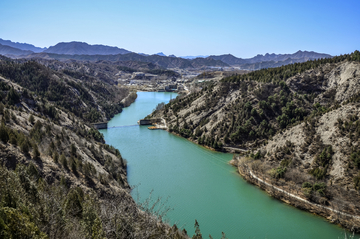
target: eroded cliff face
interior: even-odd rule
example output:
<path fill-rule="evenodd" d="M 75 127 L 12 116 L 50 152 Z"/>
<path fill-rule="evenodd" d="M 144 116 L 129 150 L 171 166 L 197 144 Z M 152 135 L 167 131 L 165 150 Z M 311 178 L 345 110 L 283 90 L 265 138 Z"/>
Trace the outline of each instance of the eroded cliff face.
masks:
<path fill-rule="evenodd" d="M 348 62 L 334 64 L 327 64 L 314 70 L 310 70 L 302 74 L 287 79 L 286 83 L 293 92 L 302 93 L 318 93 L 314 103 L 318 102 L 322 104 L 330 104 L 336 102 L 343 102 L 356 95 L 359 93 L 360 87 L 359 78 L 360 80 L 359 63 L 357 62 Z"/>

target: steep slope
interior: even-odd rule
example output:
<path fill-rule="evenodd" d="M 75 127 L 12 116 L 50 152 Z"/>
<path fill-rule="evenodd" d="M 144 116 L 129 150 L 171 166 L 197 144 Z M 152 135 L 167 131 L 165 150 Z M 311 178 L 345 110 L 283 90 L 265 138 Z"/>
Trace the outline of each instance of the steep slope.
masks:
<path fill-rule="evenodd" d="M 278 131 L 303 120 L 308 115 L 326 110 L 346 100 L 358 91 L 356 84 L 358 63 L 341 62 L 347 58 L 357 60 L 358 52 L 351 55 L 296 64 L 276 68 L 257 71 L 246 74 L 227 77 L 217 84 L 205 85 L 202 90 L 170 102 L 161 113 L 167 118 L 171 130 L 198 141 L 211 147 L 216 141 L 226 145 L 238 147 L 256 145 L 272 136 Z M 343 71 L 348 80 L 339 80 L 338 86 L 333 77 Z M 344 98 L 332 97 L 336 92 Z"/>
<path fill-rule="evenodd" d="M 73 73 L 74 78 L 67 74 L 55 71 L 33 61 L 14 61 L 7 59 L 0 61 L 0 75 L 9 79 L 42 97 L 45 98 L 57 106 L 67 110 L 72 110 L 79 117 L 93 123 L 110 119 L 115 114 L 121 112 L 123 105 L 121 101 L 130 94 L 129 90 L 126 88 L 115 87 L 101 80 L 94 77 L 87 77 L 81 78 L 82 75 L 77 75 L 75 71 Z"/>
<path fill-rule="evenodd" d="M 90 125 L 91 120 L 81 115 L 77 116 L 80 107 L 91 105 L 95 108 L 102 108 L 98 103 L 102 96 L 102 92 L 115 96 L 103 85 L 98 85 L 96 92 L 86 88 L 95 101 L 87 101 L 86 92 L 77 86 L 86 83 L 51 70 L 34 62 L 19 63 L 3 58 L 0 65 L 0 122 L 0 238 L 176 238 L 187 238 L 186 234 L 162 222 L 162 214 L 153 214 L 147 202 L 143 205 L 137 205 L 130 195 L 126 174 L 126 160 L 122 158 L 120 152 L 111 146 L 105 144 L 102 135 Z M 69 108 L 60 106 L 53 98 L 54 93 L 64 94 L 64 99 L 71 100 Z M 91 84 L 96 85 L 97 81 L 93 80 Z"/>
<path fill-rule="evenodd" d="M 166 119 L 169 130 L 200 144 L 216 149 L 242 153 L 243 157 L 236 158 L 234 163 L 245 178 L 269 191 L 273 195 L 295 205 L 327 217 L 334 222 L 356 231 L 360 231 L 360 195 L 359 132 L 360 58 L 360 52 L 356 50 L 353 54 L 270 69 L 225 78 L 217 84 L 205 86 L 202 90 L 184 97 L 180 97 L 171 102 L 162 109 L 154 112 L 152 116 Z"/>
<path fill-rule="evenodd" d="M 112 55 L 123 54 L 132 53 L 129 51 L 121 48 L 102 45 L 90 45 L 84 42 L 77 42 L 73 41 L 75 42 L 67 42 L 69 43 L 62 42 L 50 47 L 43 52 L 50 53 L 60 54 L 75 55 Z"/>

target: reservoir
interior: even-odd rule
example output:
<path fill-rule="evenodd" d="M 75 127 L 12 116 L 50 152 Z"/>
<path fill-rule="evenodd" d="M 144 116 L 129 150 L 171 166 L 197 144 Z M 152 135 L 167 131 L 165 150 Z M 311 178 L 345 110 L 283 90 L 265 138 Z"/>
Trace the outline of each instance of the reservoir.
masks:
<path fill-rule="evenodd" d="M 270 197 L 263 191 L 245 181 L 236 173 L 236 169 L 227 163 L 232 159 L 232 154 L 226 154 L 211 151 L 182 138 L 161 130 L 148 130 L 146 126 L 138 126 L 136 122 L 151 113 L 158 103 L 167 102 L 171 99 L 176 97 L 176 93 L 156 92 L 138 92 L 138 97 L 133 104 L 108 122 L 108 129 L 99 130 L 104 136 L 107 144 L 112 145 L 119 150 L 128 163 L 128 183 L 134 187 L 132 194 L 135 200 L 142 201 L 150 196 L 154 199 L 160 197 L 167 207 L 172 209 L 166 214 L 170 224 L 176 223 L 180 228 L 185 228 L 191 237 L 194 233 L 195 218 L 199 223 L 203 238 L 208 238 L 209 233 L 214 238 L 221 238 L 221 232 L 225 233 L 228 238 L 249 238 L 266 239 L 290 238 L 294 239 L 315 238 L 337 239 L 345 238 L 343 229 L 326 221 L 322 218 L 292 207 Z"/>

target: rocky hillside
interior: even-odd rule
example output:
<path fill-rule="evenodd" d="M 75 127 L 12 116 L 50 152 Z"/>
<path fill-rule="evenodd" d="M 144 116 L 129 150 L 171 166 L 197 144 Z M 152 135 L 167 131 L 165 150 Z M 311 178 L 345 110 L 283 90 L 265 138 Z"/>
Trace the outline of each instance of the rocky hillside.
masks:
<path fill-rule="evenodd" d="M 360 111 L 360 53 L 357 51 L 349 55 L 301 63 L 228 77 L 216 84 L 209 84 L 200 91 L 175 99 L 160 110 L 154 112 L 152 116 L 161 117 L 167 120 L 169 130 L 198 143 L 214 149 L 241 153 L 250 157 L 246 164 L 260 175 L 274 183 L 297 186 L 300 196 L 321 204 L 336 207 L 352 215 L 360 215 L 359 193 L 360 187 L 360 170 L 358 146 L 359 135 L 358 130 Z M 360 221 L 343 220 L 337 219 L 333 222 L 338 222 L 349 228 L 360 228 Z"/>
<path fill-rule="evenodd" d="M 290 65 L 278 68 L 268 69 L 227 77 L 217 84 L 208 83 L 199 91 L 184 97 L 179 97 L 166 105 L 162 111 L 153 113 L 161 115 L 167 120 L 171 130 L 185 137 L 189 137 L 202 144 L 212 147 L 215 142 L 231 147 L 255 147 L 269 139 L 278 132 L 301 122 L 307 117 L 321 114 L 334 108 L 357 94 L 358 61 L 358 52 L 351 55 Z"/>
<path fill-rule="evenodd" d="M 129 61 L 125 62 L 115 62 L 105 61 L 91 62 L 87 62 L 72 60 L 64 61 L 40 59 L 36 59 L 35 61 L 47 67 L 71 76 L 78 78 L 95 78 L 105 82 L 112 85 L 116 85 L 119 78 L 119 74 L 123 73 L 127 73 L 140 72 L 148 73 L 159 76 L 172 77 L 179 77 L 181 75 L 171 70 L 166 70 L 152 63 L 136 62 Z"/>
<path fill-rule="evenodd" d="M 106 121 L 112 117 L 115 113 L 120 113 L 125 104 L 132 102 L 136 97 L 135 93 L 131 95 L 127 88 L 114 87 L 105 81 L 100 77 L 92 77 L 79 71 L 79 69 L 75 69 L 71 71 L 55 71 L 36 62 L 32 61 L 15 61 L 5 58 L 0 61 L 0 75 L 16 83 L 40 97 L 49 101 L 57 107 L 74 112 L 76 116 L 92 123 Z M 40 111 L 46 111 L 51 106 L 47 106 Z M 127 99 L 128 102 L 123 102 Z"/>
<path fill-rule="evenodd" d="M 0 62 L 0 208 L 0 238 L 187 238 L 186 234 L 162 222 L 163 211 L 157 212 L 149 210 L 151 201 L 147 201 L 138 206 L 129 194 L 130 188 L 127 182 L 126 161 L 117 149 L 105 144 L 103 136 L 89 124 L 96 119 L 106 119 L 106 115 L 112 112 L 103 105 L 107 103 L 106 93 L 116 101 L 120 101 L 129 94 L 126 90 L 107 85 L 96 79 L 77 79 L 47 68 L 35 62 L 18 63 L 3 57 Z M 159 202 L 153 206 L 162 206 Z"/>

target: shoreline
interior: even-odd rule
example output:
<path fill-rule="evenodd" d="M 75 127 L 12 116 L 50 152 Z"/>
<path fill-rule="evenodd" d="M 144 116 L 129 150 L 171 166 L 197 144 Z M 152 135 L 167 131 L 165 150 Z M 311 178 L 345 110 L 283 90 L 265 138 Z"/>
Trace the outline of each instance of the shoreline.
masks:
<path fill-rule="evenodd" d="M 238 159 L 233 159 L 228 163 L 237 168 L 237 171 L 243 179 L 265 191 L 268 195 L 289 205 L 322 217 L 328 221 L 328 222 L 339 226 L 350 231 L 351 232 L 360 233 L 360 216 L 350 214 L 340 210 L 338 210 L 332 205 L 331 207 L 315 203 L 301 197 L 302 193 L 293 189 L 290 184 L 285 183 L 280 189 L 278 185 L 273 185 L 265 180 L 261 179 L 256 175 L 249 169 L 240 165 Z M 175 132 L 170 132 L 168 128 L 162 128 L 170 133 L 186 139 L 198 145 L 206 148 L 212 151 L 227 153 L 234 153 L 233 148 L 227 147 L 231 150 L 227 150 L 225 146 L 222 151 L 218 151 L 212 148 L 205 145 L 200 145 L 194 140 L 190 138 L 186 138 Z M 243 151 L 243 149 L 236 149 L 240 151 Z M 166 126 L 166 121 L 164 120 Z"/>
<path fill-rule="evenodd" d="M 323 205 L 312 202 L 304 198 L 300 197 L 296 191 L 289 190 L 289 185 L 286 185 L 281 188 L 270 183 L 265 180 L 261 179 L 257 176 L 249 169 L 245 166 L 247 165 L 241 166 L 236 158 L 228 162 L 233 166 L 237 168 L 237 172 L 241 175 L 243 179 L 265 191 L 270 196 L 287 204 L 297 208 L 325 218 L 329 223 L 335 224 L 352 232 L 359 233 L 360 231 L 360 216 L 348 214 L 348 213 L 337 210 L 328 206 Z"/>

